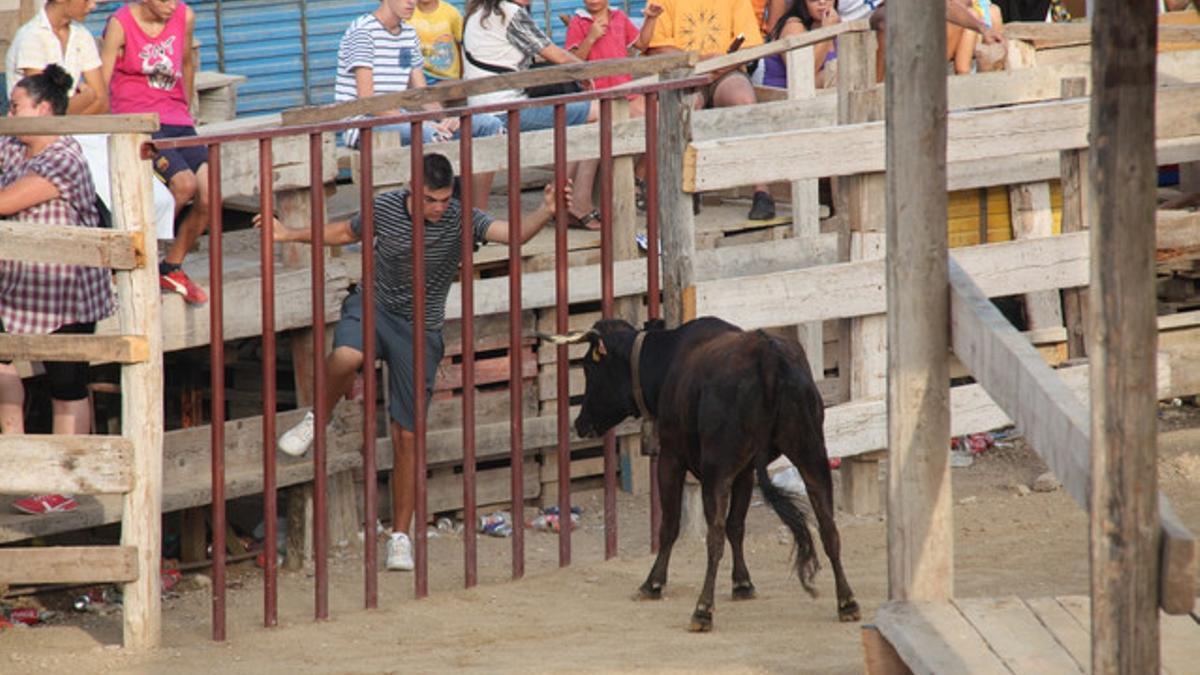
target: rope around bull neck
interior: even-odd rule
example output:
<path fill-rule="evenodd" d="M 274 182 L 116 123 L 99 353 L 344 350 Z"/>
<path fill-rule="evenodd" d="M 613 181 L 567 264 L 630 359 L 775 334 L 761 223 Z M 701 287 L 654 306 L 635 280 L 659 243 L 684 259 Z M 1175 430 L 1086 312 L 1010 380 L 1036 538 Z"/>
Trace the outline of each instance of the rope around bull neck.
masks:
<path fill-rule="evenodd" d="M 646 406 L 640 380 L 640 358 L 642 346 L 647 333 L 644 331 L 639 331 L 636 335 L 631 354 L 631 375 L 633 387 L 633 395 L 639 412 L 643 419 L 651 420 L 652 417 Z"/>

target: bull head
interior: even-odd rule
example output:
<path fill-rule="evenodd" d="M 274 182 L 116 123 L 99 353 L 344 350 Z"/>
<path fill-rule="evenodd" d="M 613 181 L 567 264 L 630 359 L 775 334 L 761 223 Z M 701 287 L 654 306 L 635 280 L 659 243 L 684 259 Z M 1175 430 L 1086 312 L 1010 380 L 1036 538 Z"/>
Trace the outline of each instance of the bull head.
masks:
<path fill-rule="evenodd" d="M 557 345 L 567 345 L 588 342 L 589 348 L 583 363 L 585 374 L 585 390 L 580 414 L 575 421 L 576 434 L 584 438 L 600 436 L 629 416 L 636 414 L 636 406 L 633 402 L 628 350 L 632 338 L 613 341 L 614 332 L 628 332 L 630 337 L 637 331 L 623 321 L 603 320 L 590 330 L 572 332 L 565 335 L 550 335 L 538 333 L 538 337 L 547 342 Z M 624 351 L 618 346 L 616 352 L 611 348 L 615 345 L 625 345 Z"/>

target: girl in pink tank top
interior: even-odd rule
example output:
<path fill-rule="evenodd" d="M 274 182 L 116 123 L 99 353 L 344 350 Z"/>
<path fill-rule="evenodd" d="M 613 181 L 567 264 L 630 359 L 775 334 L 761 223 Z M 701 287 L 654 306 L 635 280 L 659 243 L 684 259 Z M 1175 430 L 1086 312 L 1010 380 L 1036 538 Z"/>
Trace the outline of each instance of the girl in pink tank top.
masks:
<path fill-rule="evenodd" d="M 119 23 L 124 33 L 124 46 L 114 65 L 110 86 L 111 111 L 115 114 L 158 112 L 161 125 L 195 126 L 189 110 L 188 94 L 186 90 L 184 65 L 189 46 L 186 27 L 187 7 L 184 3 L 167 0 L 145 0 L 149 12 L 171 11 L 162 30 L 155 36 L 148 35 L 133 16 L 132 3 L 120 8 L 111 19 Z"/>

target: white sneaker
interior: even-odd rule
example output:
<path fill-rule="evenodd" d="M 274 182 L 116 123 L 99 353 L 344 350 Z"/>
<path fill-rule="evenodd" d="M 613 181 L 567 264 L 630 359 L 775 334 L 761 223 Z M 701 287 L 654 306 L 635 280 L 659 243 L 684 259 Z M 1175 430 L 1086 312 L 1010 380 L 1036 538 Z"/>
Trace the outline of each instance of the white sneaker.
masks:
<path fill-rule="evenodd" d="M 393 533 L 388 543 L 386 558 L 386 569 L 393 571 L 412 571 L 414 567 L 412 551 L 412 544 L 410 539 L 405 533 Z"/>
<path fill-rule="evenodd" d="M 301 421 L 283 434 L 278 441 L 278 449 L 291 456 L 297 457 L 305 454 L 313 444 L 315 423 L 313 414 L 310 410 Z"/>

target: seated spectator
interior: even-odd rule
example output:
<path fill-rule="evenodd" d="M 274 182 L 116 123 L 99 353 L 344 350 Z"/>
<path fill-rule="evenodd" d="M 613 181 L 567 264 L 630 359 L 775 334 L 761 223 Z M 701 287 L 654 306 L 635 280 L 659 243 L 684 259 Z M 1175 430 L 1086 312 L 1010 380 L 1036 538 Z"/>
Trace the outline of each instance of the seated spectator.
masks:
<path fill-rule="evenodd" d="M 151 136 L 155 139 L 196 136 L 191 108 L 196 68 L 192 50 L 195 16 L 191 8 L 176 0 L 132 0 L 113 14 L 106 25 L 101 54 L 103 73 L 108 86 L 111 111 L 116 114 L 157 113 L 161 128 Z M 179 293 L 189 305 L 207 302 L 207 293 L 182 270 L 182 261 L 208 227 L 209 211 L 207 148 L 198 146 L 158 151 L 153 158 L 153 168 L 174 195 L 176 218 L 190 202 L 192 208 L 183 217 L 176 237 L 166 252 L 160 266 L 160 285 L 163 290 Z"/>
<path fill-rule="evenodd" d="M 514 2 L 507 0 L 472 0 L 468 5 L 463 39 L 464 79 L 480 78 L 500 73 L 523 71 L 531 67 L 535 57 L 554 64 L 579 63 L 582 59 L 555 45 L 534 23 L 527 10 L 529 0 Z M 528 108 L 520 111 L 520 131 L 529 131 L 553 128 L 553 106 L 537 108 Z M 594 102 L 575 102 L 566 105 L 567 125 L 578 125 L 598 119 L 598 104 Z M 518 90 L 506 90 L 468 97 L 469 105 L 484 105 L 527 100 L 526 92 Z M 500 118 L 505 119 L 507 114 L 501 113 Z"/>
<path fill-rule="evenodd" d="M 99 227 L 100 220 L 95 204 L 95 189 L 78 143 L 68 136 L 0 136 L 0 217 L 17 219 L 23 223 Z M 106 269 L 67 265 L 0 260 L 0 332 L 19 334 L 93 334 L 96 323 L 115 311 L 110 272 Z M 92 414 L 88 396 L 88 362 L 46 362 L 52 404 L 54 434 L 90 434 Z M 12 92 L 11 117 L 45 117 L 66 114 L 73 78 L 59 66 L 51 63 L 40 73 L 21 79 Z M 11 364 L 0 365 L 0 432 L 24 434 L 23 414 L 24 394 L 22 383 Z M 12 505 L 22 512 L 34 514 L 73 510 L 77 505 L 71 497 L 60 495 L 42 495 L 18 500 Z"/>
<path fill-rule="evenodd" d="M 836 0 L 796 0 L 779 19 L 769 37 L 772 41 L 797 35 L 820 28 L 834 25 L 840 22 Z M 818 88 L 825 88 L 833 85 L 836 79 L 836 42 L 832 39 L 813 46 L 815 83 Z M 764 69 L 763 84 L 770 87 L 787 88 L 788 75 L 783 54 L 775 54 L 764 59 Z"/>
<path fill-rule="evenodd" d="M 987 67 L 1003 62 L 1006 50 L 1004 37 L 998 21 L 993 25 L 989 15 L 989 20 L 984 21 L 983 12 L 975 13 L 970 9 L 972 0 L 946 0 L 946 16 L 948 24 L 948 37 L 953 27 L 970 30 L 980 35 L 982 45 L 995 45 L 988 48 Z M 876 71 L 877 81 L 883 81 L 885 70 L 886 5 L 882 5 L 870 14 L 870 27 L 876 33 L 877 41 Z M 955 55 L 948 39 L 946 60 L 954 59 Z"/>
<path fill-rule="evenodd" d="M 745 48 L 762 44 L 762 36 L 751 6 L 747 0 L 662 0 L 663 11 L 657 21 L 649 52 L 653 54 L 674 51 L 698 51 L 703 59 L 726 54 L 736 40 L 741 38 L 740 48 Z M 757 100 L 752 83 L 744 68 L 736 67 L 725 71 L 716 77 L 697 98 L 697 107 L 725 107 L 755 104 Z M 748 217 L 753 220 L 768 220 L 775 217 L 775 205 L 765 184 L 755 185 L 753 201 Z"/>
<path fill-rule="evenodd" d="M 459 10 L 449 3 L 442 0 L 417 0 L 416 9 L 408 24 L 416 30 L 419 39 L 424 66 L 423 72 L 427 86 L 431 86 L 442 80 L 456 80 L 462 77 L 461 47 L 463 32 L 463 18 Z"/>
<path fill-rule="evenodd" d="M 639 30 L 621 10 L 610 8 L 608 0 L 584 0 L 584 9 L 575 14 L 568 25 L 565 47 L 577 57 L 588 62 L 627 57 L 630 49 L 645 51 L 649 45 L 656 19 L 661 13 L 662 7 L 652 2 L 645 5 L 643 25 Z M 573 181 L 577 191 L 575 201 L 569 220 L 572 226 L 590 229 L 599 229 L 600 212 L 594 208 L 592 197 L 594 181 L 599 164 L 598 160 L 583 160 L 576 164 Z M 632 75 L 626 74 L 595 78 L 591 86 L 597 90 L 612 88 L 632 81 Z M 639 95 L 630 95 L 629 100 L 630 116 L 641 117 L 645 115 L 644 98 Z"/>
<path fill-rule="evenodd" d="M 21 78 L 40 73 L 51 62 L 60 66 L 73 78 L 67 114 L 101 114 L 109 112 L 108 89 L 104 83 L 99 52 L 94 39 L 82 22 L 94 8 L 94 3 L 75 0 L 50 0 L 41 12 L 17 31 L 6 55 L 7 93 L 11 98 L 11 90 Z M 80 144 L 101 200 L 111 210 L 108 161 L 107 135 L 80 135 L 75 138 Z M 152 184 L 157 234 L 160 239 L 171 239 L 174 235 L 174 199 L 165 185 L 156 181 Z"/>
<path fill-rule="evenodd" d="M 344 33 L 339 44 L 335 101 L 349 101 L 384 93 L 391 93 L 427 86 L 423 70 L 425 64 L 416 29 L 407 22 L 414 16 L 415 0 L 382 0 L 377 9 L 356 19 Z M 459 134 L 459 118 L 451 116 L 435 122 L 422 123 L 423 141 L 429 143 L 457 138 Z M 472 137 L 483 137 L 503 133 L 503 124 L 495 115 L 477 114 L 472 116 Z M 376 132 L 398 132 L 403 145 L 410 144 L 412 128 L 409 122 L 375 127 Z M 489 195 L 493 173 L 475 175 L 474 194 Z M 349 129 L 343 133 L 347 147 L 358 147 L 359 133 L 358 129 Z M 430 110 L 441 110 L 441 104 L 431 103 L 425 107 Z M 399 114 L 398 109 L 377 114 Z"/>
<path fill-rule="evenodd" d="M 980 73 L 1003 68 L 1005 51 L 1001 48 L 997 53 L 983 45 L 978 44 L 978 33 L 948 22 L 947 29 L 947 60 L 953 62 L 955 74 L 967 74 L 973 71 L 973 65 Z M 987 0 L 972 0 L 969 11 L 982 20 L 987 27 L 998 30 L 1003 22 L 1002 12 L 999 6 Z"/>

